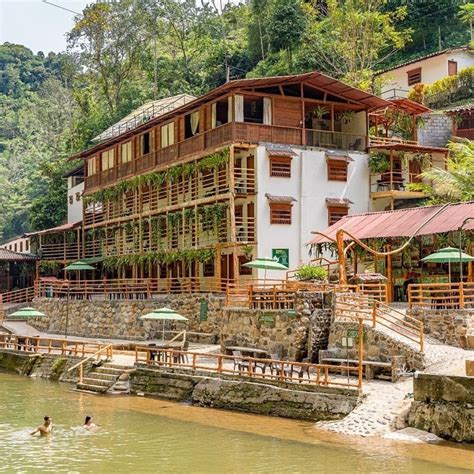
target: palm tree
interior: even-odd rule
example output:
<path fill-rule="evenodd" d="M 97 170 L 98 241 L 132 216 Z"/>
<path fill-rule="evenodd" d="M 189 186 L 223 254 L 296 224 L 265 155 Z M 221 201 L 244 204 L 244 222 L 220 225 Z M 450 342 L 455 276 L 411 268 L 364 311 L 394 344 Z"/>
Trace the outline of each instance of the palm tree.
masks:
<path fill-rule="evenodd" d="M 446 169 L 443 169 L 435 167 L 421 174 L 422 177 L 432 181 L 431 198 L 431 203 L 440 203 L 458 201 L 467 201 L 474 200 L 474 142 L 469 140 L 453 141 L 448 144 L 449 154 Z"/>

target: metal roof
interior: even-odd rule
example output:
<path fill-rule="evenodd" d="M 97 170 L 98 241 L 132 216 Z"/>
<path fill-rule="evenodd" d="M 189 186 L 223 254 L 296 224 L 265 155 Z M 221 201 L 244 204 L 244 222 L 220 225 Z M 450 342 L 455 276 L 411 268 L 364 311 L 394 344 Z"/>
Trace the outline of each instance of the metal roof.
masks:
<path fill-rule="evenodd" d="M 434 52 L 402 63 L 389 67 L 375 73 L 376 77 L 377 76 L 396 69 L 404 67 L 408 65 L 416 63 L 424 60 L 444 54 L 451 53 L 457 51 L 462 51 L 464 50 L 469 51 L 468 46 L 456 48 L 451 48 L 439 51 Z"/>
<path fill-rule="evenodd" d="M 12 251 L 4 248 L 0 248 L 0 261 L 33 261 L 37 259 L 38 257 L 32 254 L 21 253 Z"/>
<path fill-rule="evenodd" d="M 25 237 L 29 237 L 33 235 L 40 235 L 53 233 L 62 232 L 70 230 L 75 229 L 81 225 L 83 220 L 71 223 L 67 223 L 59 226 L 34 232 L 24 234 Z"/>
<path fill-rule="evenodd" d="M 416 153 L 440 153 L 447 154 L 449 150 L 446 148 L 420 145 L 405 143 L 391 143 L 389 144 L 376 144 L 370 145 L 369 143 L 368 149 L 392 149 L 398 151 L 402 151 Z"/>
<path fill-rule="evenodd" d="M 343 229 L 360 239 L 408 237 L 414 235 L 429 235 L 458 230 L 466 218 L 474 217 L 474 201 L 469 202 L 450 204 L 446 206 L 440 205 L 419 207 L 415 208 L 391 211 L 376 212 L 346 216 L 322 232 L 330 239 L 318 234 L 309 244 L 316 244 L 329 242 L 336 237 L 337 230 Z M 474 218 L 462 227 L 466 230 L 474 231 Z M 417 228 L 431 218 L 433 219 L 416 232 Z M 351 240 L 349 236 L 345 235 L 344 240 Z"/>
<path fill-rule="evenodd" d="M 297 201 L 294 197 L 290 196 L 277 196 L 266 193 L 265 196 L 269 202 L 280 203 L 288 203 L 297 202 Z"/>

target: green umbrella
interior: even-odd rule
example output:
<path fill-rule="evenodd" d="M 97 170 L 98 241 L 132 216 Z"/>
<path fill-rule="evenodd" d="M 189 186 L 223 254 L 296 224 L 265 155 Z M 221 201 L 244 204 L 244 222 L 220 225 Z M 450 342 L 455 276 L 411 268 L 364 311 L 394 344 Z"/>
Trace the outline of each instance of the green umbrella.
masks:
<path fill-rule="evenodd" d="M 449 280 L 451 283 L 451 263 L 461 262 L 459 263 L 474 261 L 474 257 L 471 256 L 453 247 L 446 247 L 421 259 L 423 262 L 442 263 L 448 263 Z"/>
<path fill-rule="evenodd" d="M 265 269 L 264 276 L 264 285 L 266 281 L 266 274 L 267 270 L 288 270 L 288 267 L 278 262 L 279 261 L 275 258 L 262 257 L 244 264 L 242 265 L 250 268 Z"/>
<path fill-rule="evenodd" d="M 72 271 L 91 270 L 95 270 L 95 267 L 92 266 L 82 261 L 79 261 L 72 263 L 64 268 L 65 271 Z"/>
<path fill-rule="evenodd" d="M 165 321 L 169 320 L 178 321 L 186 321 L 189 319 L 181 315 L 175 311 L 169 308 L 164 307 L 152 311 L 152 312 L 146 314 L 139 317 L 140 320 L 163 320 L 162 335 L 164 341 Z"/>
<path fill-rule="evenodd" d="M 31 307 L 24 307 L 10 314 L 10 318 L 11 317 L 19 319 L 38 318 L 41 317 L 45 317 L 47 316 L 43 313 Z M 28 324 L 27 327 L 27 334 L 26 334 L 28 337 Z"/>

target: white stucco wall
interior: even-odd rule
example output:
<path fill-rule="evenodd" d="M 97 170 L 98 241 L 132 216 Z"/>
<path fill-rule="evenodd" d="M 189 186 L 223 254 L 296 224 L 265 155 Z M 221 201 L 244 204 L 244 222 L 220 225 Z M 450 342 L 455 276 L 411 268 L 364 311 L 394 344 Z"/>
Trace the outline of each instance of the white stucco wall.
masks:
<path fill-rule="evenodd" d="M 327 164 L 324 150 L 307 150 L 292 148 L 297 155 L 292 160 L 291 178 L 278 178 L 269 176 L 268 154 L 264 146 L 259 146 L 257 150 L 257 170 L 258 190 L 256 211 L 257 225 L 258 256 L 272 256 L 272 249 L 285 248 L 289 249 L 290 270 L 296 268 L 300 262 L 310 261 L 309 248 L 305 245 L 314 237 L 312 232 L 316 230 L 322 231 L 328 227 L 328 218 L 326 198 L 347 198 L 355 204 L 350 204 L 349 215 L 369 211 L 369 174 L 367 162 L 368 154 L 351 151 L 350 156 L 354 161 L 349 163 L 348 174 L 348 182 L 327 181 Z M 293 204 L 291 225 L 270 224 L 270 207 L 265 193 L 277 196 L 292 196 L 297 200 Z M 267 278 L 283 278 L 285 272 L 272 271 L 267 273 Z M 263 278 L 263 271 L 259 271 L 259 278 Z"/>
<path fill-rule="evenodd" d="M 68 192 L 67 207 L 68 205 L 68 223 L 74 223 L 82 220 L 82 194 L 84 190 L 84 182 L 83 182 L 72 187 L 69 187 Z M 77 199 L 77 193 L 79 193 L 80 199 Z M 72 198 L 72 205 L 71 202 L 71 196 Z"/>
<path fill-rule="evenodd" d="M 384 93 L 392 89 L 409 90 L 407 72 L 417 68 L 421 67 L 421 82 L 425 84 L 431 84 L 438 80 L 448 76 L 448 61 L 452 60 L 458 62 L 457 66 L 458 72 L 467 67 L 474 66 L 474 55 L 464 50 L 449 52 L 436 56 L 415 62 L 405 66 L 389 71 L 381 76 L 387 81 L 382 89 L 382 97 L 384 97 Z"/>
<path fill-rule="evenodd" d="M 22 253 L 28 253 L 30 252 L 29 241 L 29 237 L 18 237 L 14 239 L 13 239 L 1 245 L 0 244 L 0 248 L 4 248 L 15 252 Z"/>

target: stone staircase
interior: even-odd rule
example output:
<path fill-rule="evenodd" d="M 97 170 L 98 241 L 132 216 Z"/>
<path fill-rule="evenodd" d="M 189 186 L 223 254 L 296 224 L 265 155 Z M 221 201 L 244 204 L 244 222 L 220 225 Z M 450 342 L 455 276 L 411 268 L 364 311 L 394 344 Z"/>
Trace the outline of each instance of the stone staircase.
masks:
<path fill-rule="evenodd" d="M 131 366 L 115 364 L 112 362 L 105 362 L 105 363 L 97 367 L 87 374 L 87 377 L 84 377 L 82 382 L 77 382 L 76 391 L 99 394 L 107 393 L 120 394 L 128 393 L 129 389 L 129 385 L 128 381 L 130 372 L 134 370 Z"/>

